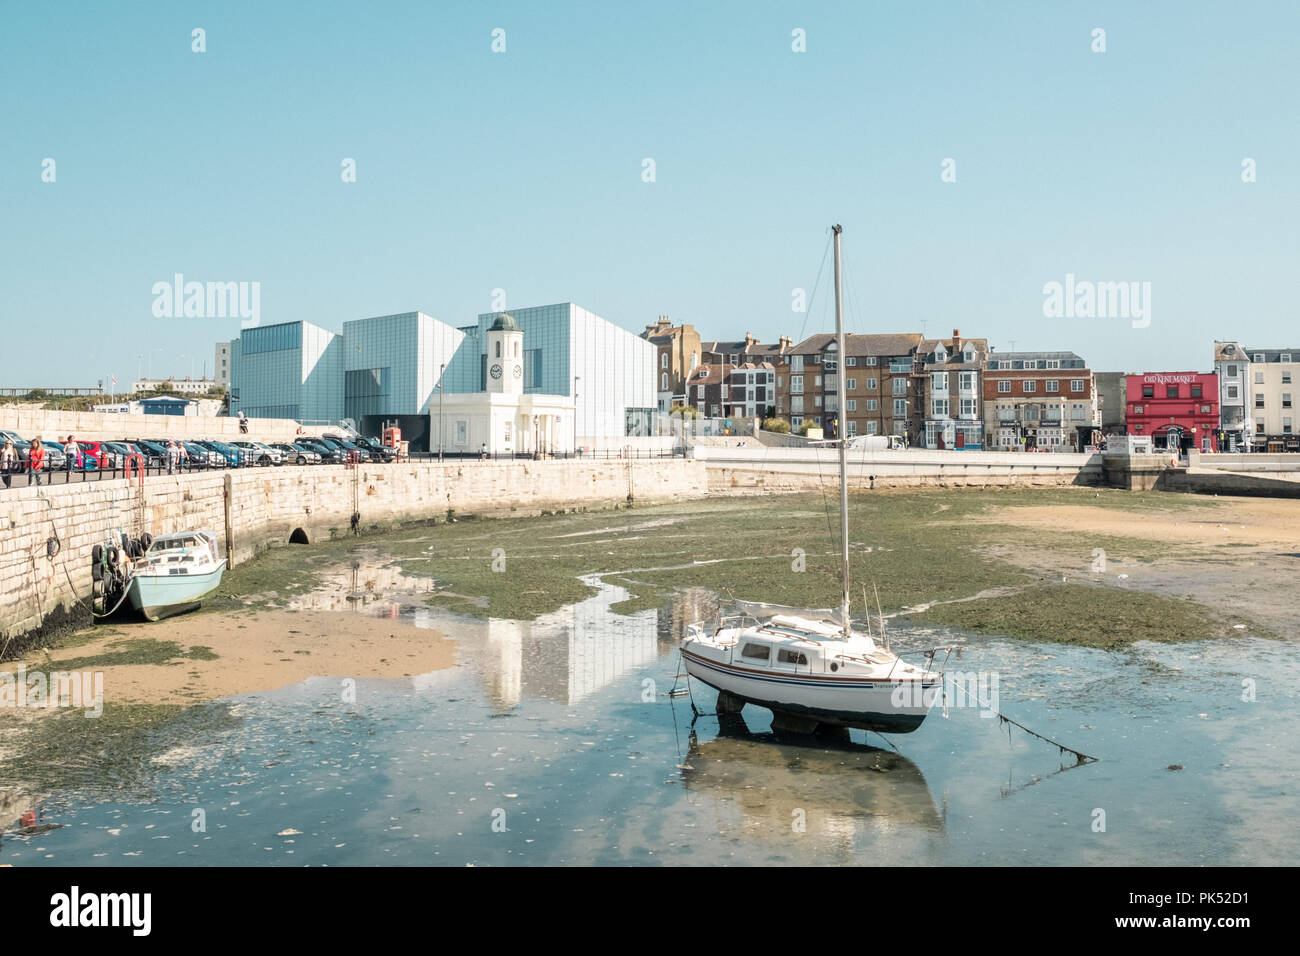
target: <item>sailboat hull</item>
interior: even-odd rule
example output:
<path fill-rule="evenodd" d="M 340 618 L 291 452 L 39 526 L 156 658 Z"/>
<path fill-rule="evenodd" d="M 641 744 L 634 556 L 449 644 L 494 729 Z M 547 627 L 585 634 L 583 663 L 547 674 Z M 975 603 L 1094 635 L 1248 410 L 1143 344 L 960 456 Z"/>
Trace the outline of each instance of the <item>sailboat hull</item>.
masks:
<path fill-rule="evenodd" d="M 941 678 L 937 675 L 915 688 L 916 681 L 905 682 L 764 671 L 712 660 L 683 648 L 682 653 L 687 673 L 718 691 L 771 710 L 778 715 L 789 714 L 821 724 L 882 732 L 905 733 L 914 731 L 922 724 L 941 687 Z"/>
<path fill-rule="evenodd" d="M 214 570 L 200 574 L 184 574 L 156 575 L 138 574 L 132 578 L 128 593 L 128 597 L 133 607 L 149 621 L 155 621 L 197 609 L 205 597 L 219 586 L 225 566 L 224 558 L 218 564 Z"/>

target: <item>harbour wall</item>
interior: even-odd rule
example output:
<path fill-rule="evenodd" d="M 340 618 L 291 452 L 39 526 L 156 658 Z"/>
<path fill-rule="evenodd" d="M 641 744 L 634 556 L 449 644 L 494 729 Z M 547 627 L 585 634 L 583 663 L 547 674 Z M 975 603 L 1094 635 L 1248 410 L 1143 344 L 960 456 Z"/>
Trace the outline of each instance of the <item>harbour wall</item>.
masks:
<path fill-rule="evenodd" d="M 910 450 L 892 451 L 851 451 L 848 462 L 849 487 L 860 489 L 935 487 L 1053 487 L 1067 485 L 1098 485 L 1106 480 L 1099 455 L 1078 453 L 1007 453 Z M 691 450 L 695 459 L 707 462 L 711 494 L 780 493 L 839 486 L 839 452 L 833 448 L 807 449 L 781 448 L 723 448 L 697 446 Z"/>
<path fill-rule="evenodd" d="M 708 487 L 704 463 L 680 459 L 420 462 L 364 466 L 287 466 L 148 477 L 143 481 L 113 480 L 0 490 L 0 651 L 19 634 L 39 642 L 42 629 L 90 622 L 91 549 L 120 528 L 133 536 L 147 530 L 154 536 L 186 529 L 208 529 L 216 531 L 236 564 L 270 546 L 295 540 L 309 542 L 349 534 L 354 511 L 362 529 L 405 520 L 443 518 L 448 514 L 527 515 L 560 508 L 625 506 L 630 493 L 638 504 L 705 497 Z"/>

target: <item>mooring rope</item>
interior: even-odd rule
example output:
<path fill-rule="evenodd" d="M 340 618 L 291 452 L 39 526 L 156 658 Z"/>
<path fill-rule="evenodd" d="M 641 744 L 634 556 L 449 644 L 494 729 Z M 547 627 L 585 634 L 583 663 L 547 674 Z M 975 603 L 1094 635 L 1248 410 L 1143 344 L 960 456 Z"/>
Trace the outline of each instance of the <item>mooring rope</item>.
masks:
<path fill-rule="evenodd" d="M 1061 753 L 1069 753 L 1075 756 L 1078 764 L 1082 764 L 1099 761 L 1100 758 L 1094 757 L 1060 743 L 1034 731 L 1021 723 L 1003 714 L 984 700 L 977 694 L 963 687 L 962 692 L 975 700 L 996 716 L 1002 723 L 1015 726 L 1033 736 L 1057 747 Z M 1010 729 L 1008 728 L 1009 740 L 1010 738 Z"/>

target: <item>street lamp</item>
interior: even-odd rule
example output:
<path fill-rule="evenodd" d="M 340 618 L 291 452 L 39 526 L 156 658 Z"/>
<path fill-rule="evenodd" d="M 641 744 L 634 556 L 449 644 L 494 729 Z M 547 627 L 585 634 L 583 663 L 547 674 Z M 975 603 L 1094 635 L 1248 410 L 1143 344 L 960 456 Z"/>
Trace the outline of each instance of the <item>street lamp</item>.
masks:
<path fill-rule="evenodd" d="M 443 401 L 444 387 L 443 377 L 445 373 L 446 365 L 444 362 L 440 367 L 440 373 L 437 386 L 439 391 L 439 414 L 440 418 L 439 431 L 439 462 L 443 462 L 444 431 L 445 427 L 445 419 L 443 411 L 444 405 Z"/>
<path fill-rule="evenodd" d="M 577 455 L 577 386 L 578 382 L 582 381 L 582 376 L 575 375 L 573 378 L 573 454 Z"/>

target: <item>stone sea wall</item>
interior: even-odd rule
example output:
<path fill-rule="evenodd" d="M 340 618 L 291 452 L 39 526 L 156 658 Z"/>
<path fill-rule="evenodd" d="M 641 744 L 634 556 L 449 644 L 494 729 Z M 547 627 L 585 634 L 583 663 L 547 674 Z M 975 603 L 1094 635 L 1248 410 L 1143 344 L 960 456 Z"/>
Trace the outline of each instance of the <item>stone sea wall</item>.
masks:
<path fill-rule="evenodd" d="M 536 514 L 543 510 L 576 507 L 600 508 L 626 504 L 630 492 L 638 504 L 697 498 L 707 495 L 705 464 L 681 459 L 419 463 L 360 466 L 259 467 L 173 476 L 150 476 L 143 481 L 115 480 L 0 490 L 0 650 L 11 638 L 49 625 L 89 622 L 91 549 L 119 528 L 134 536 L 146 530 L 155 535 L 186 529 L 211 529 L 231 545 L 231 556 L 237 564 L 272 544 L 348 534 L 355 511 L 362 526 L 446 516 L 449 510 L 462 514 Z"/>

